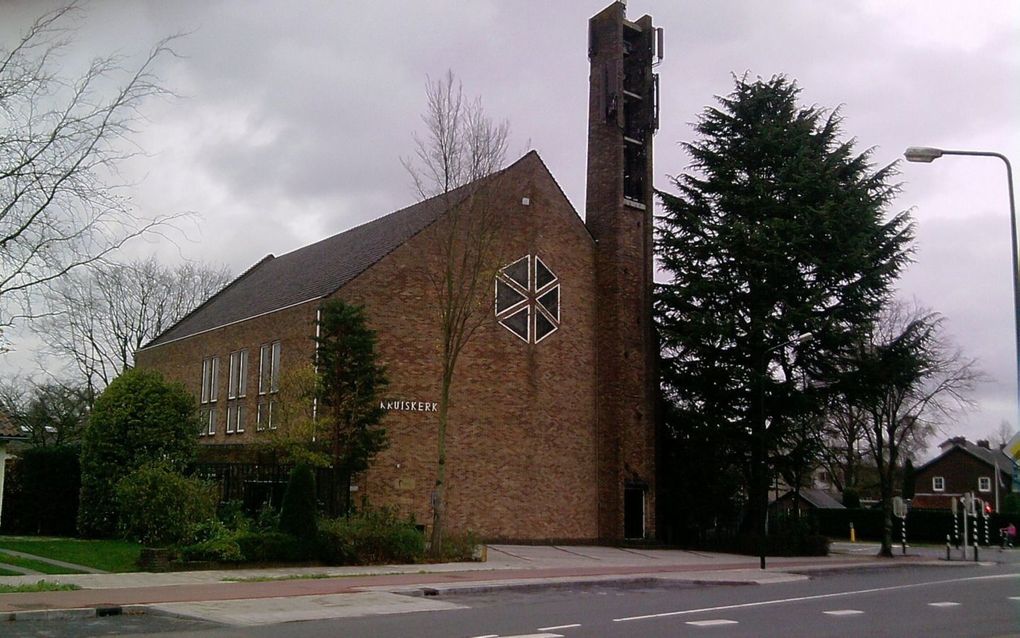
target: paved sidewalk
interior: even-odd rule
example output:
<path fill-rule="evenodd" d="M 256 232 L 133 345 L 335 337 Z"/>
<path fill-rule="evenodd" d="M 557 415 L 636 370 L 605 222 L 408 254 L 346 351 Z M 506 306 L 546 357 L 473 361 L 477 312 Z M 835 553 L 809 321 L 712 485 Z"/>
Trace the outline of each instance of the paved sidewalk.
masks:
<path fill-rule="evenodd" d="M 815 558 L 769 558 L 769 570 L 759 570 L 757 557 L 676 550 L 637 550 L 605 547 L 489 545 L 488 562 L 336 568 L 318 567 L 163 573 L 48 575 L 45 580 L 79 585 L 82 589 L 75 591 L 0 594 L 0 618 L 70 617 L 108 612 L 160 612 L 237 624 L 252 624 L 316 618 L 428 610 L 441 601 L 422 599 L 436 594 L 520 587 L 529 588 L 615 582 L 669 582 L 747 584 L 765 584 L 807 578 L 791 571 L 925 563 L 923 556 L 880 560 L 870 557 L 839 555 Z M 0 576 L 0 583 L 36 582 L 37 576 Z"/>

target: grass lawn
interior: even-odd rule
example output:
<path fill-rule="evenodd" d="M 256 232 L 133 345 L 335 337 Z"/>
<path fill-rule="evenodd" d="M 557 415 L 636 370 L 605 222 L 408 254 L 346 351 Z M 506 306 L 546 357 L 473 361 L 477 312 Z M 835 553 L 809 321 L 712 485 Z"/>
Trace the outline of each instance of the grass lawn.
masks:
<path fill-rule="evenodd" d="M 87 540 L 68 538 L 11 536 L 0 536 L 0 549 L 10 549 L 53 559 L 86 566 L 110 572 L 130 572 L 138 570 L 136 563 L 142 546 L 134 542 L 119 540 Z M 0 560 L 7 560 L 5 554 Z"/>
<path fill-rule="evenodd" d="M 22 567 L 45 574 L 68 574 L 85 573 L 81 571 L 50 564 L 40 561 L 17 556 L 0 551 L 0 563 Z"/>

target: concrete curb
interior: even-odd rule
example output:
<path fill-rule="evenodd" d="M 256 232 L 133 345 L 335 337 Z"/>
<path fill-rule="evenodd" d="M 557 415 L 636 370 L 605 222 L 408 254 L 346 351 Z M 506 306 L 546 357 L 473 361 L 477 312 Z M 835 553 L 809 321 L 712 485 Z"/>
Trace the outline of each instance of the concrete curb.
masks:
<path fill-rule="evenodd" d="M 30 610 L 13 612 L 6 612 L 0 615 L 0 620 L 15 621 L 42 621 L 65 620 L 122 615 L 123 609 L 118 606 L 110 606 L 106 607 L 92 607 L 57 609 Z"/>

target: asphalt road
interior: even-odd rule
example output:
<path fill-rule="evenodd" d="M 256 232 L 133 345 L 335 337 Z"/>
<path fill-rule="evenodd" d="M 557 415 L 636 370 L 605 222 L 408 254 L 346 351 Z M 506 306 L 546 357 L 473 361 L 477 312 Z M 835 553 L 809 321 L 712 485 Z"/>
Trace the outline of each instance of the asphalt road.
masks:
<path fill-rule="evenodd" d="M 57 636 L 152 635 L 199 638 L 252 636 L 270 638 L 288 637 L 459 638 L 528 636 L 544 638 L 706 636 L 812 636 L 1020 636 L 1020 564 L 1004 564 L 993 567 L 981 566 L 900 567 L 813 575 L 810 581 L 762 586 L 588 587 L 530 592 L 502 592 L 479 595 L 446 596 L 442 599 L 465 607 L 456 610 L 295 623 L 271 626 L 236 628 L 154 617 L 115 618 L 63 624 L 19 622 L 0 629 L 4 636 Z"/>

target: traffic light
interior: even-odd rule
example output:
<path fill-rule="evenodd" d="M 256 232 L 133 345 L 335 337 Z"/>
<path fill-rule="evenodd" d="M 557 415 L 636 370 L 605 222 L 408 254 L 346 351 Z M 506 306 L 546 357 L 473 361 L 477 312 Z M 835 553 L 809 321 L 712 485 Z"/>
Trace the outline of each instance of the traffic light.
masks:
<path fill-rule="evenodd" d="M 987 502 L 985 502 L 984 507 L 984 514 L 989 516 L 992 512 L 992 507 L 991 503 Z"/>

